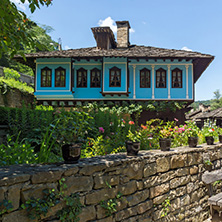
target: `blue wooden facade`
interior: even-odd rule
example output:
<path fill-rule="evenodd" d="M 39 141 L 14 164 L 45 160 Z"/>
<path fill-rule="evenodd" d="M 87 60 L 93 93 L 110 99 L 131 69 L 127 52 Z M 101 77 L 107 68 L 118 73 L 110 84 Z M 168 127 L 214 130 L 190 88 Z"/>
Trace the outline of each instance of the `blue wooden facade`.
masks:
<path fill-rule="evenodd" d="M 92 29 L 95 39 L 97 43 L 97 47 L 50 52 L 42 52 L 26 55 L 28 63 L 35 63 L 35 95 L 38 101 L 63 101 L 72 104 L 78 101 L 108 101 L 113 100 L 117 101 L 132 100 L 136 101 L 157 100 L 169 100 L 188 101 L 192 102 L 194 99 L 194 87 L 195 83 L 214 58 L 212 55 L 180 50 L 172 50 L 152 47 L 129 45 L 129 32 L 130 26 L 127 21 L 117 22 L 117 43 L 110 27 L 97 27 Z"/>

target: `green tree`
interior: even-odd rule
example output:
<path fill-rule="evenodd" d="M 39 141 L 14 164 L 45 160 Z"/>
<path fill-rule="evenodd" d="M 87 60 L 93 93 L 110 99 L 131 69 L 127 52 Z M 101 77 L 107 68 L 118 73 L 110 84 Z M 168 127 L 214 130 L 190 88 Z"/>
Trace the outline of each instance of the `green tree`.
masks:
<path fill-rule="evenodd" d="M 0 57 L 2 57 L 3 53 L 9 53 L 12 58 L 16 53 L 21 55 L 25 58 L 23 50 L 23 47 L 27 47 L 36 48 L 34 47 L 40 48 L 42 47 L 40 43 L 35 41 L 34 33 L 28 30 L 36 24 L 29 20 L 24 12 L 18 10 L 15 4 L 9 0 L 1 0 L 0 9 Z M 33 14 L 36 8 L 40 8 L 40 5 L 44 5 L 48 6 L 51 4 L 51 0 L 28 0 L 30 9 Z M 22 4 L 26 0 L 20 0 Z"/>
<path fill-rule="evenodd" d="M 222 98 L 220 92 L 220 90 L 218 89 L 214 92 L 214 96 L 215 100 L 214 98 L 211 102 L 211 110 L 214 110 L 218 108 L 222 107 Z"/>

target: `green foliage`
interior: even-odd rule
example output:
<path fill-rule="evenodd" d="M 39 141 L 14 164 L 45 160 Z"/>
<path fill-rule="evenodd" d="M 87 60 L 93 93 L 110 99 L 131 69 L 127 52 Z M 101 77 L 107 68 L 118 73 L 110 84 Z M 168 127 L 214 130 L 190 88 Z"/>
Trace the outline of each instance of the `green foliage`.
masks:
<path fill-rule="evenodd" d="M 61 143 L 65 143 L 69 144 L 77 142 L 84 142 L 87 137 L 88 131 L 90 131 L 91 130 L 90 125 L 90 121 L 91 123 L 93 119 L 88 113 L 81 111 L 83 112 L 73 111 L 71 110 L 68 112 L 63 109 L 61 111 L 57 111 L 56 115 L 60 122 L 60 123 L 56 128 L 56 134 L 58 139 Z"/>
<path fill-rule="evenodd" d="M 128 137 L 130 141 L 135 142 L 140 142 L 141 138 L 141 132 L 139 131 L 132 132 L 130 129 L 128 132 L 127 139 Z"/>
<path fill-rule="evenodd" d="M 34 23 L 27 19 L 26 14 L 23 12 L 18 10 L 15 4 L 9 0 L 1 0 L 0 15 L 1 24 L 0 41 L 0 58 L 4 52 L 5 53 L 10 52 L 10 56 L 12 57 L 17 53 L 18 53 L 24 57 L 24 54 L 21 49 L 22 49 L 21 46 L 24 46 L 35 47 L 37 44 L 39 48 L 41 45 L 33 39 L 33 35 L 29 31 L 30 28 L 35 25 Z M 35 11 L 36 7 L 40 8 L 40 5 L 47 5 L 47 6 L 51 4 L 51 0 L 37 0 L 39 1 L 33 0 L 29 0 L 29 7 L 32 13 Z M 25 2 L 25 0 L 21 0 L 21 4 Z"/>
<path fill-rule="evenodd" d="M 106 213 L 107 216 L 111 216 L 113 213 L 117 211 L 116 206 L 117 208 L 117 200 L 121 198 L 122 196 L 123 195 L 119 192 L 116 196 L 115 198 L 111 198 L 107 200 L 104 200 L 100 202 L 100 206 L 105 209 Z"/>
<path fill-rule="evenodd" d="M 19 133 L 14 143 L 13 139 L 12 141 L 12 137 L 8 136 L 8 139 L 7 146 L 3 144 L 0 145 L 0 165 L 2 166 L 6 165 L 21 164 L 26 164 L 35 163 L 37 157 L 32 146 L 25 141 L 24 143 L 20 142 L 19 141 Z"/>
<path fill-rule="evenodd" d="M 0 202 L 0 216 L 9 211 L 13 209 L 13 207 L 12 202 L 7 200 L 2 200 L 4 201 Z"/>
<path fill-rule="evenodd" d="M 4 68 L 4 74 L 6 78 L 14 78 L 15 80 L 19 80 L 20 76 L 20 74 L 16 71 L 12 69 L 8 68 Z"/>
<path fill-rule="evenodd" d="M 218 134 L 217 135 L 217 130 L 216 121 L 212 122 L 209 120 L 208 120 L 204 122 L 204 126 L 201 131 L 204 137 L 213 136 L 215 140 L 217 138 Z"/>
<path fill-rule="evenodd" d="M 197 137 L 199 135 L 200 131 L 200 129 L 199 129 L 194 121 L 185 121 L 186 124 L 184 128 L 185 130 L 185 135 L 188 137 Z"/>
<path fill-rule="evenodd" d="M 212 166 L 213 164 L 210 160 L 206 160 L 205 159 L 204 164 L 208 166 Z"/>
<path fill-rule="evenodd" d="M 162 204 L 162 210 L 161 217 L 163 217 L 167 216 L 167 215 L 169 211 L 169 207 L 171 206 L 170 200 L 168 197 L 167 200 L 166 198 Z"/>
<path fill-rule="evenodd" d="M 16 80 L 12 78 L 13 79 L 9 79 L 2 77 L 0 77 L 0 89 L 2 93 L 3 94 L 7 93 L 8 90 L 13 89 L 17 89 L 23 92 L 32 94 L 34 91 L 33 87 L 27 86 L 27 84 Z"/>
<path fill-rule="evenodd" d="M 56 216 L 63 222 L 67 221 L 68 222 L 75 222 L 79 221 L 78 215 L 81 213 L 82 204 L 80 202 L 79 195 L 77 194 L 73 194 L 70 196 L 64 195 L 64 191 L 67 187 L 67 186 L 64 182 L 66 181 L 63 177 L 60 181 L 59 179 L 59 183 L 58 192 L 54 189 L 47 189 L 43 190 L 43 195 L 44 193 L 42 200 L 41 198 L 35 199 L 37 198 L 32 198 L 28 200 L 21 206 L 22 208 L 27 210 L 29 218 L 34 220 L 35 219 L 39 220 L 40 218 L 41 220 L 41 215 L 46 215 L 51 208 L 62 202 L 65 202 L 65 207 L 57 212 Z"/>

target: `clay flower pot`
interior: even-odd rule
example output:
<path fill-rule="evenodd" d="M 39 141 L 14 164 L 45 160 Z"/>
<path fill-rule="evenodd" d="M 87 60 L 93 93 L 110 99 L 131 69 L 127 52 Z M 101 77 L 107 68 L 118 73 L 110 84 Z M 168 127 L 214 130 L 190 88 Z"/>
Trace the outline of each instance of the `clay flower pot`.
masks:
<path fill-rule="evenodd" d="M 160 138 L 159 141 L 159 143 L 161 151 L 169 151 L 170 150 L 171 142 L 171 138 Z"/>
<path fill-rule="evenodd" d="M 77 163 L 80 157 L 81 153 L 81 144 L 66 144 L 62 146 L 62 155 L 65 163 Z"/>
<path fill-rule="evenodd" d="M 188 143 L 189 147 L 196 147 L 198 143 L 198 137 L 188 137 Z"/>
<path fill-rule="evenodd" d="M 213 145 L 214 143 L 214 137 L 212 136 L 207 136 L 205 137 L 207 145 Z"/>
<path fill-rule="evenodd" d="M 125 142 L 126 144 L 127 156 L 137 156 L 138 153 L 140 149 L 140 142 L 125 141 L 127 142 Z"/>

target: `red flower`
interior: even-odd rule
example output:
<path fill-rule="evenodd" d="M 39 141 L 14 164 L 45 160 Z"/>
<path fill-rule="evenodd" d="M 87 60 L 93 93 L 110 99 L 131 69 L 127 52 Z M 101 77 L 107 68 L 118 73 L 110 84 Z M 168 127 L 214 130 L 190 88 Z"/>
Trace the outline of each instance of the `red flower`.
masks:
<path fill-rule="evenodd" d="M 212 127 L 212 131 L 216 131 L 213 129 Z"/>
<path fill-rule="evenodd" d="M 134 125 L 135 124 L 134 121 L 129 121 L 130 126 L 131 125 Z"/>

